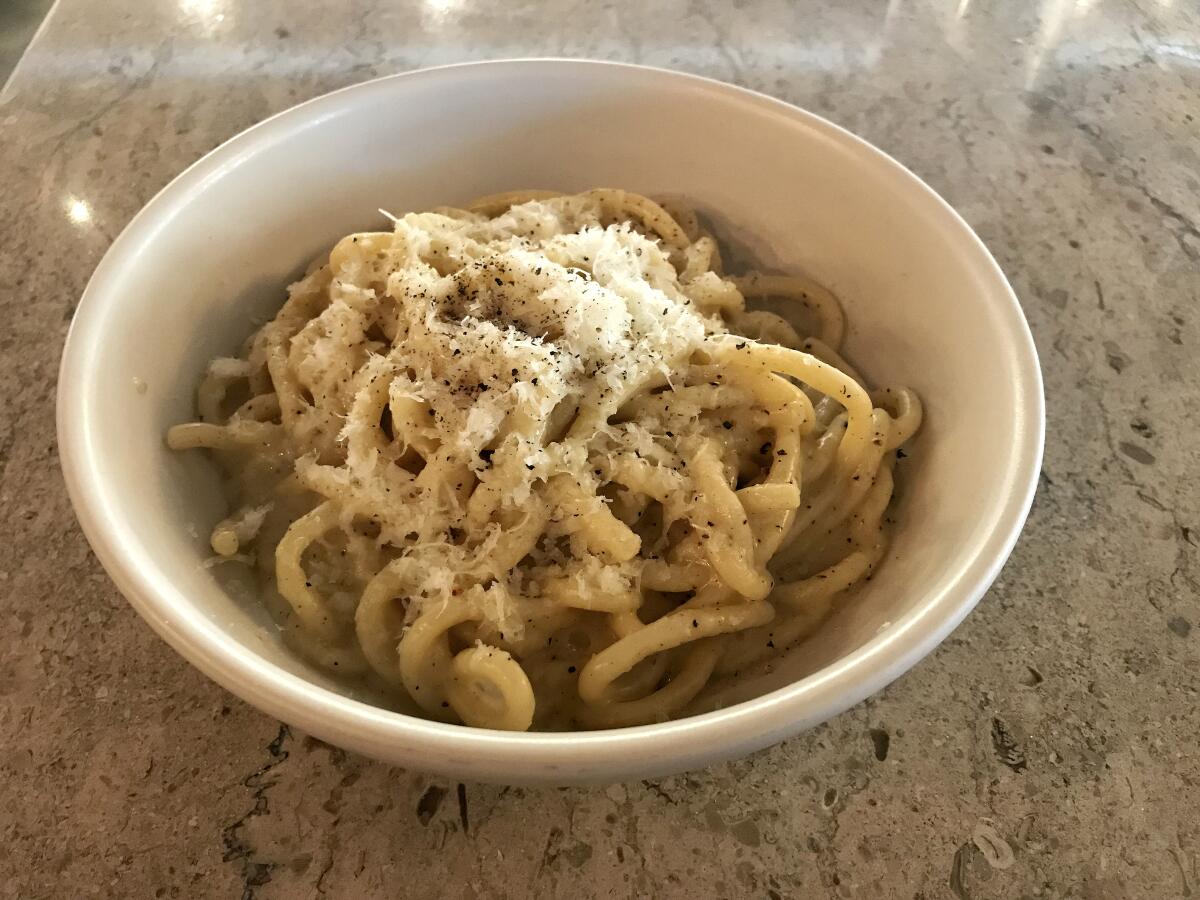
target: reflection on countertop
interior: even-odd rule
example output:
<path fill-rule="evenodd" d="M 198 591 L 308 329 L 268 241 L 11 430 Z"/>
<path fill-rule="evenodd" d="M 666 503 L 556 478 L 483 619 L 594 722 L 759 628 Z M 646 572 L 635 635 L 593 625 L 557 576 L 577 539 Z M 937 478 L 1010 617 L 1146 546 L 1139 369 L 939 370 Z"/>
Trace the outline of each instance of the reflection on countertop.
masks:
<path fill-rule="evenodd" d="M 67 884 L 96 885 L 101 894 L 291 896 L 610 896 L 1175 897 L 1200 890 L 1200 756 L 1200 492 L 1196 492 L 1200 259 L 1200 11 L 1193 0 L 1050 0 L 1022 5 L 960 0 L 565 2 L 226 0 L 60 2 L 0 98 L 0 301 L 5 313 L 0 362 L 0 490 L 6 605 L 0 620 L 0 771 L 6 785 L 0 877 L 18 896 L 45 896 Z M 114 591 L 78 532 L 58 474 L 53 423 L 54 372 L 66 327 L 90 272 L 121 227 L 171 177 L 230 135 L 295 102 L 378 75 L 463 60 L 535 55 L 584 56 L 684 69 L 761 90 L 831 118 L 891 153 L 936 187 L 984 237 L 1021 296 L 1042 357 L 1050 411 L 1042 487 L 1023 540 L 987 599 L 935 654 L 888 690 L 824 726 L 747 760 L 660 782 L 564 792 L 446 784 L 348 755 L 280 726 L 217 689 L 158 641 Z"/>

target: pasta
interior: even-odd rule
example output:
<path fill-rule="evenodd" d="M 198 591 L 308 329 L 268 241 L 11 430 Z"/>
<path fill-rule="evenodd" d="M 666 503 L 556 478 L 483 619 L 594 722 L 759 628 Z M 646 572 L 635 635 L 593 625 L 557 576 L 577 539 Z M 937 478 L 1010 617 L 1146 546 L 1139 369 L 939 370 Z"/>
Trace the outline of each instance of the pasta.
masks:
<path fill-rule="evenodd" d="M 256 566 L 266 600 L 293 646 L 315 664 L 408 698 L 427 716 L 477 727 L 515 730 L 613 727 L 659 721 L 682 713 L 712 679 L 731 676 L 805 638 L 883 558 L 895 451 L 921 427 L 921 401 L 906 388 L 869 389 L 838 352 L 845 328 L 839 304 L 829 292 L 798 276 L 725 276 L 717 244 L 692 212 L 606 188 L 573 195 L 520 191 L 393 219 L 393 231 L 347 235 L 293 284 L 279 313 L 248 338 L 240 357 L 214 359 L 197 391 L 198 420 L 170 428 L 166 441 L 172 449 L 208 448 L 227 471 L 235 510 L 211 531 L 214 554 Z M 793 318 L 746 307 L 773 297 L 797 312 Z"/>

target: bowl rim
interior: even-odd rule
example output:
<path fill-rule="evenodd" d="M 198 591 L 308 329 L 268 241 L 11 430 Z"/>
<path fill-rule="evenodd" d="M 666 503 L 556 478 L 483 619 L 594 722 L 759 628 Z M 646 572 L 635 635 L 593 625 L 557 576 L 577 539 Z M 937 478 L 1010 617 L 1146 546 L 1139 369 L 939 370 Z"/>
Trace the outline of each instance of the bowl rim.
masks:
<path fill-rule="evenodd" d="M 104 568 L 127 600 L 166 642 L 213 681 L 272 716 L 334 741 L 363 747 L 396 744 L 412 748 L 413 765 L 437 768 L 437 759 L 461 759 L 463 753 L 488 754 L 480 772 L 536 775 L 538 770 L 558 770 L 570 781 L 570 764 L 586 765 L 588 778 L 629 771 L 642 761 L 663 774 L 754 750 L 837 715 L 891 683 L 937 646 L 966 616 L 994 581 L 1015 545 L 1031 506 L 1041 467 L 1045 426 L 1043 383 L 1036 348 L 1018 299 L 991 253 L 962 217 L 919 177 L 882 150 L 824 118 L 766 94 L 706 77 L 658 67 L 601 60 L 538 57 L 475 61 L 417 69 L 349 85 L 281 111 L 224 141 L 171 180 L 130 220 L 93 271 L 71 323 L 61 359 L 56 409 L 60 459 L 69 495 L 84 533 Z M 576 68 L 609 77 L 686 85 L 795 120 L 892 175 L 936 209 L 974 255 L 971 268 L 986 277 L 988 299 L 1001 303 L 1016 365 L 1014 448 L 1003 476 L 1009 491 L 993 522 L 953 581 L 843 658 L 785 687 L 722 709 L 663 723 L 583 732 L 501 732 L 425 720 L 351 699 L 294 675 L 228 637 L 219 626 L 192 607 L 148 554 L 141 554 L 112 522 L 120 522 L 121 499 L 98 477 L 93 418 L 87 402 L 86 378 L 110 295 L 108 286 L 136 248 L 155 235 L 165 214 L 183 206 L 213 178 L 251 153 L 373 92 L 391 90 L 396 83 L 451 77 L 466 70 L 491 69 L 498 85 L 508 70 Z"/>

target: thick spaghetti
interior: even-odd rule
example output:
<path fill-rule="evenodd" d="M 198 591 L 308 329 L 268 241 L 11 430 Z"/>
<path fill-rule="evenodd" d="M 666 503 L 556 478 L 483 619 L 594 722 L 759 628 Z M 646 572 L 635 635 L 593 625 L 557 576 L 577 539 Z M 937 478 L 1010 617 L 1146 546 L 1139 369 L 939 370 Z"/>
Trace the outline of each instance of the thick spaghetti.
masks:
<path fill-rule="evenodd" d="M 524 191 L 395 219 L 393 232 L 346 236 L 294 286 L 280 312 L 249 339 L 240 358 L 214 359 L 198 391 L 199 421 L 171 428 L 170 447 L 212 449 L 229 473 L 236 510 L 211 532 L 216 555 L 253 561 L 291 642 L 312 661 L 350 677 L 365 677 L 407 695 L 430 717 L 501 729 L 611 727 L 661 720 L 680 713 L 714 676 L 730 675 L 803 639 L 882 559 L 895 451 L 921 424 L 920 401 L 905 388 L 871 393 L 837 351 L 844 329 L 840 308 L 830 293 L 798 277 L 723 275 L 717 244 L 692 215 L 620 190 L 594 190 L 576 196 Z M 770 312 L 746 310 L 746 299 L 791 300 L 798 326 Z"/>

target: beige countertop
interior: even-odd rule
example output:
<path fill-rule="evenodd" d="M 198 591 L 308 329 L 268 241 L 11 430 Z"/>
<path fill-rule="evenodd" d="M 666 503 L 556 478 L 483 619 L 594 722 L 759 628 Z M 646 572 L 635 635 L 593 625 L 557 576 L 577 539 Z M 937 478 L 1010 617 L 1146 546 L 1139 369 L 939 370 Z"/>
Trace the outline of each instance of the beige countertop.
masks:
<path fill-rule="evenodd" d="M 815 2 L 580 2 L 184 0 L 60 0 L 0 98 L 0 590 L 0 895 L 26 897 L 641 897 L 1166 898 L 1200 894 L 1200 490 L 1196 485 L 1200 428 L 1200 13 L 1190 0 L 1054 0 L 1025 4 L 962 0 Z M 176 173 L 230 135 L 282 108 L 348 83 L 434 63 L 524 55 L 588 56 L 676 67 L 760 89 L 835 120 L 901 159 L 955 205 L 988 243 L 1021 297 L 1043 360 L 1049 413 L 1044 479 L 1026 531 L 997 585 L 953 636 L 900 682 L 824 726 L 745 760 L 662 781 L 592 789 L 538 790 L 449 783 L 349 755 L 279 725 L 205 680 L 158 640 L 116 593 L 78 532 L 58 471 L 53 413 L 57 361 L 73 308 L 102 252 L 139 207 Z"/>

